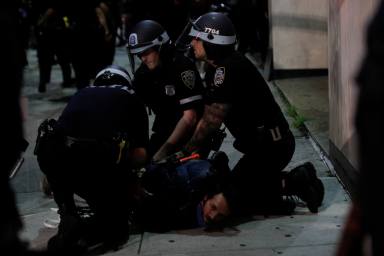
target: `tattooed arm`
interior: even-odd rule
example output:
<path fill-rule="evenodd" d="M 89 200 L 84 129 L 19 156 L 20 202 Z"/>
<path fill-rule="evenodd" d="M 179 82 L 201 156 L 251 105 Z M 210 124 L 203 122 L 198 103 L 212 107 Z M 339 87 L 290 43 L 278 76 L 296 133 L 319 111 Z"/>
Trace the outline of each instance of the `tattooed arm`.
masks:
<path fill-rule="evenodd" d="M 197 115 L 195 110 L 189 109 L 190 110 L 185 110 L 182 117 L 177 124 L 174 130 L 170 136 L 164 144 L 160 148 L 153 157 L 153 161 L 158 161 L 164 158 L 170 154 L 170 153 L 174 153 L 176 146 L 180 146 L 180 142 L 185 138 L 188 138 L 194 130 L 197 122 Z"/>
<path fill-rule="evenodd" d="M 204 143 L 208 136 L 221 127 L 222 124 L 230 108 L 230 104 L 220 103 L 213 103 L 210 105 L 205 105 L 204 113 L 203 116 L 198 123 L 195 131 L 192 137 L 185 147 L 188 152 L 193 152 L 199 149 Z"/>

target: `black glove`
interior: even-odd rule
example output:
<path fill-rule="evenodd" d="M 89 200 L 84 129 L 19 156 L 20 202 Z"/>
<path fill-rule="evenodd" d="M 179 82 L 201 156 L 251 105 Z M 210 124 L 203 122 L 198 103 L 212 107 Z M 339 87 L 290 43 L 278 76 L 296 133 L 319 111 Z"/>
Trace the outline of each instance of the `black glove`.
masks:
<path fill-rule="evenodd" d="M 191 152 L 184 148 L 183 149 L 173 154 L 167 158 L 167 161 L 172 163 L 178 165 L 182 163 L 193 159 L 197 159 L 201 157 L 200 156 L 199 154 L 195 152 Z"/>

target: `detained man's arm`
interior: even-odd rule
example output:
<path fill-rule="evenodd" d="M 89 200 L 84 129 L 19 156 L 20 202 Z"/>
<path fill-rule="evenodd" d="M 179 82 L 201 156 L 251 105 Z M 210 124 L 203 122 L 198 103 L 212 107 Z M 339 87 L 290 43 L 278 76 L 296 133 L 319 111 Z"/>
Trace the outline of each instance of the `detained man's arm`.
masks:
<path fill-rule="evenodd" d="M 183 112 L 183 116 L 180 119 L 172 133 L 165 143 L 163 144 L 153 157 L 153 161 L 158 161 L 166 157 L 171 154 L 175 152 L 175 147 L 180 144 L 180 141 L 188 136 L 189 137 L 196 125 L 197 121 L 197 115 L 195 109 L 188 109 Z"/>
<path fill-rule="evenodd" d="M 213 103 L 209 105 L 205 105 L 204 113 L 203 116 L 198 123 L 194 133 L 192 137 L 185 147 L 188 152 L 193 152 L 199 150 L 204 143 L 207 138 L 215 131 L 220 128 L 230 108 L 230 104 L 218 103 Z"/>

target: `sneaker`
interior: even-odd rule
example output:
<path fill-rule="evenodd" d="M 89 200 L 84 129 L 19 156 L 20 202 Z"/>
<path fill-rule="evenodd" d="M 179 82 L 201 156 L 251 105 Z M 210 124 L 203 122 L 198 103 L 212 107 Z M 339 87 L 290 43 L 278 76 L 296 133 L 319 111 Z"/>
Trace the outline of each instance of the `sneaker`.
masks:
<path fill-rule="evenodd" d="M 286 186 L 285 191 L 287 196 L 296 196 L 300 199 L 305 202 L 307 206 L 312 213 L 317 213 L 318 209 L 321 205 L 324 197 L 324 186 L 321 180 L 317 177 L 315 168 L 312 163 L 308 162 L 295 168 L 285 175 Z"/>

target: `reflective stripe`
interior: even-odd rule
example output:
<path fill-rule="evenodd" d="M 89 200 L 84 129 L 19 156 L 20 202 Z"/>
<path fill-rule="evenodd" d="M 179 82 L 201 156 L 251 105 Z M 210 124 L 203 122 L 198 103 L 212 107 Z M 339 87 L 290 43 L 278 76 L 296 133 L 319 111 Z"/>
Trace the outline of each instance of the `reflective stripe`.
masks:
<path fill-rule="evenodd" d="M 203 98 L 202 97 L 201 95 L 197 95 L 183 99 L 179 101 L 181 105 L 189 103 Z"/>
<path fill-rule="evenodd" d="M 108 71 L 114 74 L 117 74 L 123 76 L 130 84 L 131 82 L 131 78 L 124 72 L 120 70 L 113 68 L 107 68 L 102 70 L 96 75 L 96 79 L 105 72 Z"/>
<path fill-rule="evenodd" d="M 211 33 L 207 33 L 200 31 L 199 31 L 192 27 L 190 32 L 189 35 L 190 36 L 199 38 L 204 41 L 220 45 L 230 45 L 235 43 L 236 41 L 236 36 L 228 36 L 218 35 Z M 211 39 L 207 36 L 210 35 Z"/>
<path fill-rule="evenodd" d="M 115 88 L 123 90 L 129 93 L 130 94 L 135 94 L 135 91 L 126 86 L 119 85 L 115 85 L 101 86 L 97 86 L 91 85 L 87 87 L 94 88 Z"/>
<path fill-rule="evenodd" d="M 274 127 L 276 128 L 270 129 L 269 130 L 271 133 L 273 141 L 278 141 L 282 139 L 282 136 L 280 130 L 278 126 Z"/>
<path fill-rule="evenodd" d="M 146 45 L 139 47 L 141 46 L 136 47 L 136 45 L 134 45 L 128 44 L 128 47 L 131 53 L 133 54 L 137 54 L 145 51 L 145 50 L 150 48 L 156 45 L 161 45 L 165 43 L 170 39 L 167 33 L 167 32 L 164 31 L 162 34 L 152 41 L 147 43 L 147 42 L 141 44 L 145 44 Z M 161 41 L 158 39 L 161 38 Z M 137 44 L 140 45 L 140 44 L 141 43 Z"/>

